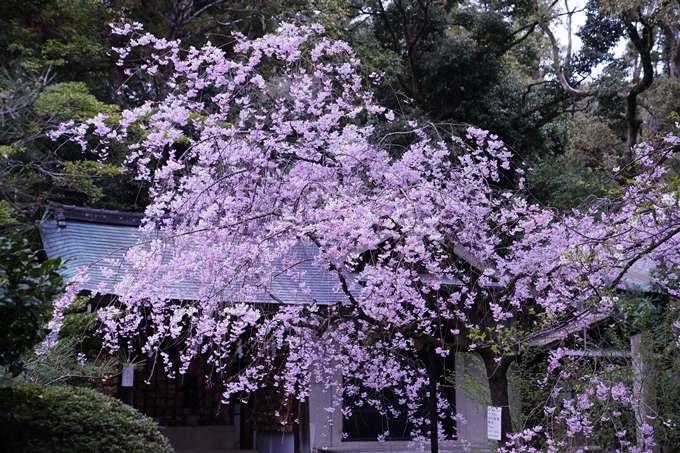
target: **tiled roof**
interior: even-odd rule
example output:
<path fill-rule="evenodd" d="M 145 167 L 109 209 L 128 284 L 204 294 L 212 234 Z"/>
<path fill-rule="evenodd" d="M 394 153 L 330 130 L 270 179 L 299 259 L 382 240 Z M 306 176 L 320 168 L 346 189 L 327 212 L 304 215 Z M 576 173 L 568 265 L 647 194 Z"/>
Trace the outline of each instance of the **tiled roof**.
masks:
<path fill-rule="evenodd" d="M 642 260 L 636 263 L 628 269 L 626 271 L 621 281 L 620 289 L 624 289 L 629 291 L 634 290 L 645 292 L 652 292 L 659 288 L 654 287 L 652 275 L 655 270 Z"/>
<path fill-rule="evenodd" d="M 121 271 L 110 261 L 122 261 L 126 252 L 140 241 L 141 233 L 138 226 L 143 218 L 142 214 L 102 210 L 54 204 L 56 212 L 66 223 L 66 227 L 59 227 L 56 219 L 45 220 L 40 227 L 43 246 L 49 258 L 60 257 L 65 261 L 63 273 L 66 278 L 74 277 L 82 267 L 89 266 L 89 279 L 83 286 L 84 290 L 96 291 L 104 283 L 111 289 Z M 294 268 L 299 280 L 282 273 L 266 284 L 266 290 L 252 296 L 253 300 L 244 300 L 243 302 L 275 303 L 280 302 L 295 304 L 315 301 L 319 304 L 331 304 L 345 300 L 345 295 L 337 290 L 338 283 L 337 274 L 313 264 L 312 259 L 319 253 L 316 245 L 299 243 L 293 249 L 294 256 L 287 257 L 300 263 Z M 651 270 L 642 263 L 637 263 L 623 276 L 620 287 L 652 292 Z M 187 279 L 168 285 L 165 297 L 189 299 L 198 299 L 199 282 Z M 359 294 L 359 283 L 348 272 L 346 276 L 352 285 L 352 293 Z M 114 278 L 104 278 L 102 268 L 114 270 Z M 461 287 L 464 283 L 457 279 L 442 283 Z M 237 291 L 233 286 L 226 288 L 225 297 Z M 459 250 L 454 251 L 469 263 L 471 259 Z M 300 291 L 300 282 L 309 290 Z M 423 274 L 422 279 L 427 280 L 428 276 Z M 470 262 L 474 266 L 478 263 Z"/>
<path fill-rule="evenodd" d="M 102 224 L 68 220 L 66 227 L 60 228 L 55 220 L 48 220 L 41 223 L 40 232 L 45 252 L 49 258 L 61 257 L 65 263 L 63 273 L 66 278 L 73 278 L 82 267 L 91 266 L 90 279 L 86 284 L 84 289 L 95 290 L 102 283 L 109 281 L 101 275 L 100 266 L 111 267 L 107 260 L 122 260 L 128 249 L 136 243 L 140 235 L 138 227 Z"/>
<path fill-rule="evenodd" d="M 119 223 L 115 225 L 100 223 L 94 218 L 89 221 L 71 220 L 67 215 L 65 227 L 59 227 L 56 220 L 48 220 L 41 223 L 40 230 L 44 248 L 49 258 L 60 257 L 65 261 L 64 276 L 70 278 L 76 275 L 81 268 L 89 266 L 89 280 L 83 284 L 83 290 L 96 291 L 104 283 L 111 289 L 122 271 L 110 261 L 121 261 L 129 248 L 135 246 L 141 237 L 141 232 L 137 227 L 129 226 Z M 315 302 L 321 305 L 325 305 L 343 301 L 346 297 L 337 290 L 338 277 L 332 272 L 321 268 L 313 263 L 311 259 L 318 253 L 318 249 L 312 244 L 299 243 L 293 248 L 294 258 L 301 263 L 295 269 L 296 277 L 289 276 L 284 273 L 278 275 L 268 282 L 266 290 L 252 296 L 253 300 L 241 301 L 246 302 L 275 303 L 280 302 L 294 304 Z M 180 294 L 182 299 L 193 300 L 198 298 L 198 282 L 187 279 L 171 285 L 162 296 L 170 298 L 178 298 Z M 102 275 L 102 268 L 114 271 L 114 276 L 108 279 Z M 227 288 L 225 298 L 229 294 L 236 292 L 236 288 Z M 308 291 L 300 291 L 300 283 L 307 287 Z"/>

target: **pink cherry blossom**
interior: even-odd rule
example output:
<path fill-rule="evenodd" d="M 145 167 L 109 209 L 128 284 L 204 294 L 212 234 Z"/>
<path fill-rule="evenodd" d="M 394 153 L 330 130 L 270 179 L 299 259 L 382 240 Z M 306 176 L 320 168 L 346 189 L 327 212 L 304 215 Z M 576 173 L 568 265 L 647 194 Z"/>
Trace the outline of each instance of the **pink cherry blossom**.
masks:
<path fill-rule="evenodd" d="M 396 160 L 372 135 L 377 120 L 394 120 L 394 113 L 375 104 L 362 84 L 360 63 L 348 44 L 325 37 L 322 28 L 283 25 L 278 32 L 253 41 L 238 35 L 233 58 L 212 45 L 181 52 L 179 44 L 143 34 L 135 24 L 122 24 L 113 31 L 131 37 L 129 47 L 115 50 L 123 60 L 136 47 L 150 50 L 143 72 L 152 77 L 169 67 L 167 98 L 123 111 L 115 125 L 102 115 L 80 125 L 66 124 L 59 128 L 87 150 L 105 156 L 108 142 L 130 144 L 127 165 L 152 186 L 141 243 L 131 249 L 115 278 L 116 303 L 100 311 L 101 333 L 109 351 L 134 343 L 169 374 L 183 373 L 200 355 L 225 382 L 224 401 L 269 383 L 286 396 L 305 400 L 315 382 L 332 394 L 333 406 L 349 417 L 353 407 L 342 407 L 343 396 L 390 414 L 397 410 L 374 394 L 390 387 L 417 426 L 414 436 L 422 436 L 427 422 L 416 417 L 429 382 L 424 363 L 417 358 L 415 343 L 425 344 L 443 358 L 452 351 L 478 351 L 492 370 L 506 368 L 525 346 L 572 338 L 577 345 L 552 349 L 549 354 L 549 376 L 536 376 L 542 387 L 553 385 L 544 413 L 552 426 L 517 427 L 502 452 L 573 452 L 566 439 L 591 438 L 606 421 L 619 433 L 622 447 L 636 435 L 616 427 L 618 415 L 635 411 L 630 385 L 594 376 L 569 394 L 559 381 L 571 381 L 590 361 L 575 354 L 587 348 L 578 337 L 617 307 L 617 290 L 635 285 L 630 275 L 680 266 L 680 212 L 676 193 L 666 180 L 664 161 L 674 158 L 675 135 L 664 138 L 663 144 L 642 144 L 635 151 L 636 173 L 611 210 L 603 204 L 561 215 L 532 203 L 520 184 L 515 191 L 497 189 L 502 170 L 510 169 L 510 153 L 496 136 L 471 126 L 464 137 L 452 137 L 455 149 L 436 139 L 427 126 L 408 125 L 415 139 Z M 677 297 L 677 271 L 656 274 L 654 284 Z M 654 445 L 652 425 L 639 426 L 645 443 L 627 451 L 648 451 Z M 55 327 L 74 296 L 77 286 L 56 304 Z M 245 348 L 250 364 L 237 373 L 232 365 Z M 133 128 L 144 132 L 136 144 L 127 143 Z M 179 357 L 170 357 L 165 351 L 169 345 L 179 345 Z M 326 289 L 332 300 L 318 300 L 320 285 Z M 441 416 L 462 417 L 451 413 L 440 407 Z M 543 438 L 541 451 L 533 443 Z"/>

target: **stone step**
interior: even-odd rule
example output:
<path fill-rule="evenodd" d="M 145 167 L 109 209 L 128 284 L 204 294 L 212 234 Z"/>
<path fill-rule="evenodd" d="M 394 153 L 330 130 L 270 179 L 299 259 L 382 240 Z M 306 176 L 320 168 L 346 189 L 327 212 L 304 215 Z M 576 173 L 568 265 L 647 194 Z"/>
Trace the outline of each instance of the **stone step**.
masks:
<path fill-rule="evenodd" d="M 416 452 L 428 453 L 430 450 L 429 442 L 426 442 L 421 450 L 420 445 L 412 444 L 407 441 L 388 441 L 384 442 L 370 441 L 349 441 L 340 446 L 327 447 L 327 449 L 319 449 L 319 453 L 418 453 Z M 476 444 L 465 446 L 456 441 L 448 441 L 443 445 L 440 444 L 438 449 L 439 453 L 488 453 L 492 450 L 489 444 Z"/>
<path fill-rule="evenodd" d="M 164 427 L 159 431 L 168 438 L 176 453 L 233 453 L 235 450 L 235 427 L 232 425 L 212 425 L 208 426 L 172 426 Z"/>
<path fill-rule="evenodd" d="M 176 448 L 175 453 L 225 453 L 223 452 L 227 451 L 230 453 L 258 453 L 257 450 L 225 450 L 221 449 L 215 450 L 197 450 L 187 449 L 177 450 Z"/>
<path fill-rule="evenodd" d="M 215 450 L 203 450 L 205 449 L 198 450 L 176 449 L 175 448 L 175 453 L 224 453 L 226 452 L 233 453 L 236 451 L 234 450 L 225 450 L 221 449 Z"/>

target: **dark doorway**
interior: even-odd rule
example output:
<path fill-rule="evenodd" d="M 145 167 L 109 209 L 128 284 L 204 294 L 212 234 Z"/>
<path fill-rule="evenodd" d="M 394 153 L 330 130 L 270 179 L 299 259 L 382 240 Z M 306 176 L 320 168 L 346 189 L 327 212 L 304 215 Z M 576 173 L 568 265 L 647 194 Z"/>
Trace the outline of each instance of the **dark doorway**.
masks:
<path fill-rule="evenodd" d="M 388 433 L 384 440 L 411 440 L 414 428 L 413 424 L 407 421 L 407 406 L 399 405 L 396 397 L 391 390 L 387 389 L 372 397 L 383 402 L 383 406 L 395 408 L 396 416 L 390 413 L 384 414 L 377 408 L 368 404 L 356 407 L 356 398 L 345 396 L 344 407 L 352 406 L 352 416 L 343 419 L 343 431 L 346 436 L 344 441 L 376 441 L 378 437 Z M 439 360 L 435 372 L 439 379 L 439 386 L 440 396 L 446 399 L 449 407 L 446 412 L 446 417 L 443 421 L 443 430 L 447 438 L 455 439 L 455 422 L 452 417 L 455 413 L 455 390 L 452 377 L 447 380 L 446 376 L 452 374 L 455 365 L 454 354 L 450 353 L 445 359 Z M 415 417 L 427 419 L 429 415 L 428 403 L 424 397 L 422 403 Z M 423 363 L 428 363 L 426 355 Z M 360 392 L 369 391 L 362 388 Z"/>

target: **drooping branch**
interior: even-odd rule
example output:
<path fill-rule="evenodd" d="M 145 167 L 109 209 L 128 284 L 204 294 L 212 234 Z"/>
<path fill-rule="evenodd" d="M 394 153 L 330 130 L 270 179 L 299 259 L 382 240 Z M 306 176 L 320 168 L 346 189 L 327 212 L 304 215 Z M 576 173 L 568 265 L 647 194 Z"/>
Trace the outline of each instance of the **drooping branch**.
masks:
<path fill-rule="evenodd" d="M 411 125 L 402 131 L 421 138 L 405 146 L 399 160 L 370 138 L 372 130 L 358 113 L 383 114 L 362 88 L 359 66 L 347 45 L 319 36 L 320 30 L 285 26 L 277 34 L 254 41 L 240 39 L 232 59 L 209 46 L 193 55 L 173 54 L 173 73 L 195 66 L 202 71 L 177 75 L 201 84 L 182 87 L 154 107 L 153 115 L 141 108 L 124 112 L 137 121 L 114 131 L 103 122 L 89 121 L 103 138 L 120 141 L 126 129 L 143 126 L 149 133 L 139 139 L 132 162 L 153 185 L 152 219 L 168 213 L 179 221 L 167 225 L 167 235 L 159 239 L 155 225 L 146 224 L 151 240 L 144 247 L 131 247 L 124 264 L 135 273 L 115 290 L 120 291 L 120 310 L 101 313 L 109 347 L 139 334 L 139 323 L 152 322 L 159 334 L 146 340 L 145 350 L 155 352 L 169 343 L 190 341 L 182 358 L 182 367 L 199 358 L 203 347 L 214 352 L 213 360 L 226 370 L 237 340 L 247 342 L 254 360 L 234 381 L 226 383 L 225 397 L 262 388 L 274 373 L 287 397 L 307 397 L 312 383 L 336 387 L 339 405 L 344 394 L 354 395 L 361 404 L 372 404 L 355 383 L 360 382 L 374 394 L 387 389 L 397 389 L 410 407 L 421 407 L 426 381 L 422 362 L 413 359 L 415 339 L 441 357 L 450 350 L 480 353 L 493 405 L 503 407 L 503 433 L 511 433 L 507 372 L 527 338 L 540 329 L 544 336 L 575 335 L 573 329 L 561 329 L 566 323 L 582 331 L 591 325 L 586 308 L 609 297 L 610 274 L 620 271 L 620 243 L 653 261 L 661 271 L 669 261 L 677 267 L 680 257 L 668 244 L 680 230 L 675 189 L 663 183 L 661 156 L 637 154 L 640 171 L 647 171 L 650 179 L 626 192 L 615 213 L 594 209 L 575 210 L 558 217 L 553 211 L 532 203 L 527 192 L 498 190 L 502 170 L 510 168 L 510 153 L 496 136 L 470 126 L 464 136 L 454 138 L 456 150 Z M 580 423 L 590 414 L 577 406 L 570 414 L 564 400 L 546 407 L 556 414 L 548 435 L 559 437 L 567 428 L 588 441 L 593 434 Z M 265 54 L 278 63 L 291 81 L 291 90 L 272 91 L 258 58 Z M 193 278 L 203 297 L 177 305 L 168 294 L 178 279 Z M 610 391 L 591 392 L 590 380 L 573 387 L 585 409 L 611 401 L 596 399 Z M 166 152 L 179 138 L 195 142 L 184 159 Z M 549 365 L 558 379 L 569 379 L 558 368 L 561 356 L 554 354 Z M 257 300 L 263 293 L 280 308 L 265 312 Z M 208 88 L 215 115 L 191 115 L 204 108 Z M 650 213 L 649 200 L 663 202 L 664 216 Z M 269 358 L 281 351 L 288 362 L 273 364 Z M 678 276 L 669 276 L 668 290 L 676 289 Z M 200 141 L 186 135 L 187 120 Z M 611 307 L 603 303 L 596 314 L 606 316 Z M 314 293 L 325 281 L 324 299 Z M 181 333 L 185 322 L 193 338 Z M 671 154 L 652 143 L 655 152 Z"/>

